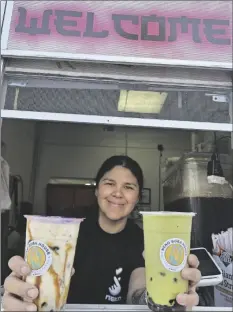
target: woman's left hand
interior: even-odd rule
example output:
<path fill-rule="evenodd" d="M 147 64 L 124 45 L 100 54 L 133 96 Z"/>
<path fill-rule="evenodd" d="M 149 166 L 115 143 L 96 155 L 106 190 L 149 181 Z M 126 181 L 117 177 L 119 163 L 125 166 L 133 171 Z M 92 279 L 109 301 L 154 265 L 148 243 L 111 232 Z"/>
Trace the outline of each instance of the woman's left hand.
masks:
<path fill-rule="evenodd" d="M 179 294 L 176 299 L 178 304 L 187 307 L 188 310 L 192 308 L 193 306 L 197 306 L 199 302 L 199 297 L 197 293 L 196 292 L 196 286 L 200 280 L 201 278 L 201 272 L 197 269 L 199 265 L 199 261 L 196 256 L 191 254 L 188 259 L 188 265 L 189 267 L 182 270 L 181 274 L 183 279 L 188 280 L 189 282 L 189 290 L 187 294 Z"/>

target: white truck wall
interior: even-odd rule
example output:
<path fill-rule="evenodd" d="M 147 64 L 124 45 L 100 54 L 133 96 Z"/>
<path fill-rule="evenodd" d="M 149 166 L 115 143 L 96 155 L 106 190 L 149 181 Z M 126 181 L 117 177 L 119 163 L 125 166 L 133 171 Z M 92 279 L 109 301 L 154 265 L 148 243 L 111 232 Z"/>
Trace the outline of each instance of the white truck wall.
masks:
<path fill-rule="evenodd" d="M 36 187 L 34 209 L 34 213 L 44 213 L 46 208 L 46 188 L 49 178 L 58 177 L 94 178 L 99 167 L 106 158 L 116 154 L 121 154 L 125 153 L 126 138 L 125 133 L 125 129 L 116 127 L 114 132 L 103 131 L 103 126 L 69 124 L 45 123 L 42 132 L 42 144 L 40 158 L 39 168 L 36 181 Z M 170 130 L 135 128 L 127 128 L 128 142 L 127 154 L 139 162 L 144 172 L 146 188 L 151 188 L 151 198 L 152 196 L 151 208 L 154 210 L 158 209 L 158 193 L 159 153 L 157 149 L 157 144 L 163 144 L 165 149 L 164 153 L 164 157 L 179 156 L 185 151 L 190 151 L 190 132 Z M 12 120 L 3 120 L 2 139 L 7 144 L 6 155 L 6 159 L 9 163 L 13 174 L 20 174 L 24 180 L 25 200 L 28 197 L 32 160 L 34 127 L 33 122 L 29 122 Z"/>

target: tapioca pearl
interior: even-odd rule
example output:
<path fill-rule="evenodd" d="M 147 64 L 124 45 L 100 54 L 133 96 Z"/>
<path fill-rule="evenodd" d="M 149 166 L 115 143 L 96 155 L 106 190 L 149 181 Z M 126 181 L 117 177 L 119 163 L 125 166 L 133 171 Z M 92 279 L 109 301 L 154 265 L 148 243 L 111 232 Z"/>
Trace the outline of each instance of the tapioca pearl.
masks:
<path fill-rule="evenodd" d="M 44 308 L 48 306 L 47 302 L 44 302 L 41 304 L 41 308 Z"/>
<path fill-rule="evenodd" d="M 50 249 L 56 254 L 58 254 L 58 252 L 60 248 L 57 246 L 50 246 Z"/>
<path fill-rule="evenodd" d="M 173 278 L 173 282 L 176 283 L 178 283 L 178 279 L 177 278 Z"/>
<path fill-rule="evenodd" d="M 150 277 L 150 281 L 153 281 L 153 279 L 154 278 Z"/>
<path fill-rule="evenodd" d="M 177 301 L 174 299 L 170 299 L 169 302 L 170 305 L 175 305 L 173 304 Z"/>
<path fill-rule="evenodd" d="M 164 277 L 166 276 L 166 273 L 164 272 L 160 272 L 159 274 Z"/>

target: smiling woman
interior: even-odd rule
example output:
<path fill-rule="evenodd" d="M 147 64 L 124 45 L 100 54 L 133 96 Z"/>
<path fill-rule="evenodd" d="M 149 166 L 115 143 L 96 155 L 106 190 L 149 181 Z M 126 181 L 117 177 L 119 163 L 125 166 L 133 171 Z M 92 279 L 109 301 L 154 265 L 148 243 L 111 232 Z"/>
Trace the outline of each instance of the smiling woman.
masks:
<path fill-rule="evenodd" d="M 104 162 L 97 175 L 96 182 L 97 187 L 96 189 L 96 193 L 99 209 L 99 222 L 101 227 L 106 230 L 111 232 L 112 231 L 121 230 L 125 227 L 128 217 L 141 197 L 141 194 L 143 186 L 143 174 L 141 168 L 135 161 L 128 157 L 124 156 L 113 156 Z"/>
<path fill-rule="evenodd" d="M 98 172 L 95 179 L 96 185 L 95 193 L 99 211 L 97 220 L 90 219 L 85 220 L 81 226 L 81 232 L 79 237 L 76 257 L 75 262 L 75 267 L 77 274 L 77 281 L 74 277 L 71 282 L 71 287 L 68 302 L 77 303 L 103 304 L 104 303 L 121 304 L 126 303 L 128 298 L 130 277 L 135 270 L 143 270 L 142 279 L 142 287 L 144 287 L 145 276 L 144 275 L 144 263 L 143 252 L 144 248 L 143 233 L 141 229 L 128 218 L 141 196 L 143 185 L 143 173 L 138 163 L 134 160 L 127 156 L 120 155 L 118 156 L 112 156 L 103 163 Z"/>

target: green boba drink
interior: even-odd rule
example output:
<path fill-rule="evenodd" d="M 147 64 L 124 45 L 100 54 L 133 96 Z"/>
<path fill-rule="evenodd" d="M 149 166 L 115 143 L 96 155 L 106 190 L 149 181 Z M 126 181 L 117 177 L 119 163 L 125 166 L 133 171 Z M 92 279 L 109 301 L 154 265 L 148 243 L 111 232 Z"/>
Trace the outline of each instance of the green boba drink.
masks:
<path fill-rule="evenodd" d="M 146 287 L 147 285 L 148 306 L 155 311 L 164 311 L 175 310 L 176 302 L 176 296 L 180 293 L 184 293 L 188 291 L 188 281 L 183 280 L 181 276 L 181 272 L 187 264 L 187 259 L 190 252 L 190 243 L 191 235 L 192 219 L 195 214 L 191 213 L 167 212 L 161 211 L 159 212 L 140 212 L 143 216 L 144 239 L 145 247 Z"/>

